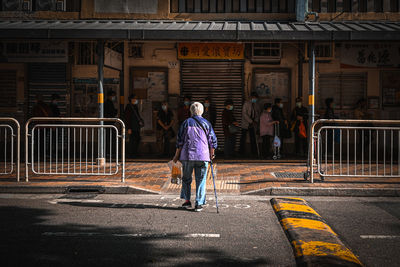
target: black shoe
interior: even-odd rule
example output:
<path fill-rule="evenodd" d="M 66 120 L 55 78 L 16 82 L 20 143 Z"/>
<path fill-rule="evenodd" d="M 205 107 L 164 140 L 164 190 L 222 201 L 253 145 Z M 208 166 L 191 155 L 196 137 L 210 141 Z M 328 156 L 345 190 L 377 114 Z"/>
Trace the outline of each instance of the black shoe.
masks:
<path fill-rule="evenodd" d="M 183 203 L 181 207 L 186 209 L 190 209 L 192 206 L 191 202 L 189 201 L 185 201 L 187 202 Z"/>
<path fill-rule="evenodd" d="M 203 210 L 203 206 L 201 205 L 196 205 L 195 207 L 195 211 L 198 212 L 199 212 Z"/>

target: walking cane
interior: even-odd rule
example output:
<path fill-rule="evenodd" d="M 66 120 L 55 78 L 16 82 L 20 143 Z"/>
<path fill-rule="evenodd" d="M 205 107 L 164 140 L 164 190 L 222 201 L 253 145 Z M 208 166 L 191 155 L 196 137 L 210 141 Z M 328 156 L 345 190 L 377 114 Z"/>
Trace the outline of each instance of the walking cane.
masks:
<path fill-rule="evenodd" d="M 215 196 L 216 204 L 217 213 L 219 213 L 218 202 L 216 189 L 215 180 L 213 168 L 213 165 L 212 160 L 210 160 L 211 172 L 213 180 L 214 188 L 214 192 Z"/>

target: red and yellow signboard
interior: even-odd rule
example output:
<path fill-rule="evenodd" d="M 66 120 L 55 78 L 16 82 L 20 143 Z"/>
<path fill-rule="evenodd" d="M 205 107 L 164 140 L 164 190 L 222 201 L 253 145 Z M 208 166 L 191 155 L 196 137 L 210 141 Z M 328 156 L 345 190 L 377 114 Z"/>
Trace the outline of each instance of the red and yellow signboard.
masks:
<path fill-rule="evenodd" d="M 244 44 L 232 43 L 178 43 L 178 58 L 181 59 L 244 59 Z"/>

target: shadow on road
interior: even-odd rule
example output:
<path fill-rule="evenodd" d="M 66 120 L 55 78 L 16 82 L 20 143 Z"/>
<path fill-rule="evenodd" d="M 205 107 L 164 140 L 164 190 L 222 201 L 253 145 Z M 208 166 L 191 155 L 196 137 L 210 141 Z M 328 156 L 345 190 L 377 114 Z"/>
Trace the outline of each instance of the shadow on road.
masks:
<path fill-rule="evenodd" d="M 171 247 L 165 242 L 161 247 L 156 241 L 167 241 L 171 239 L 185 242 L 185 237 L 180 233 L 165 235 L 156 232 L 148 233 L 141 231 L 142 235 L 137 237 L 131 234 L 135 230 L 131 228 L 127 229 L 122 227 L 102 227 L 94 225 L 78 224 L 60 224 L 50 222 L 50 217 L 61 216 L 48 209 L 26 208 L 14 206 L 1 206 L 0 211 L 1 216 L 0 223 L 0 232 L 1 236 L 0 247 L 0 266 L 150 266 L 155 265 L 172 266 L 258 266 L 267 264 L 265 257 L 253 260 L 236 259 L 220 250 L 210 249 L 197 249 L 190 247 L 182 250 Z M 157 206 L 143 206 L 142 208 L 166 208 Z M 122 208 L 139 208 L 139 206 L 126 206 Z M 100 204 L 94 202 L 95 206 Z M 203 242 L 200 238 L 198 242 Z"/>

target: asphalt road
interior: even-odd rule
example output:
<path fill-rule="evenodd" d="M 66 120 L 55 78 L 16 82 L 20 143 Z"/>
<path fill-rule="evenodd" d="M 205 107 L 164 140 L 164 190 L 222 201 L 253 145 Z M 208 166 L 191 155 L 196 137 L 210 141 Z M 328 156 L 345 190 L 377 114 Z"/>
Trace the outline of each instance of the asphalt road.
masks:
<path fill-rule="evenodd" d="M 198 213 L 179 209 L 181 201 L 174 196 L 108 195 L 74 194 L 66 195 L 36 195 L 0 195 L 0 247 L 0 266 L 251 266 L 295 266 L 292 249 L 272 209 L 268 197 L 234 196 L 220 196 L 220 214 L 216 214 L 213 200 L 209 201 L 210 205 L 202 212 Z M 339 236 L 360 259 L 366 266 L 400 266 L 400 198 L 354 198 L 304 197 L 326 220 Z"/>

